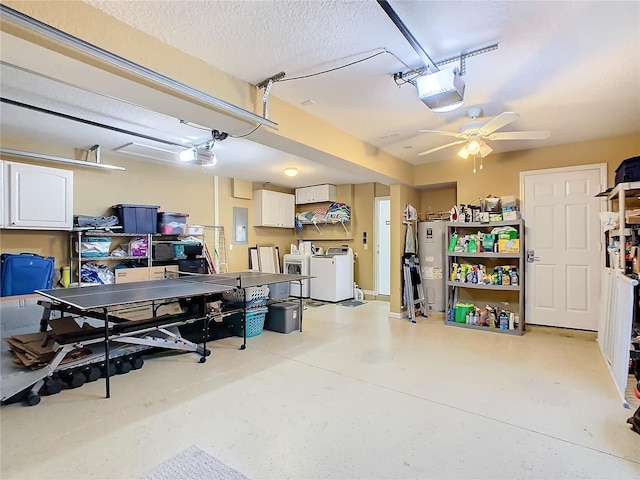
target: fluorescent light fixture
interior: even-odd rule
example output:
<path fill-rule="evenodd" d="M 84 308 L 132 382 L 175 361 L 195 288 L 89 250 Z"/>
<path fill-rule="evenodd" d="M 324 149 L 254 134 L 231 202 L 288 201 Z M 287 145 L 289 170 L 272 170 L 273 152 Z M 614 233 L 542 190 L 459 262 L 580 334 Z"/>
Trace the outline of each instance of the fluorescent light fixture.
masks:
<path fill-rule="evenodd" d="M 416 80 L 416 85 L 419 97 L 432 111 L 439 112 L 444 112 L 451 111 L 459 107 L 463 104 L 464 100 L 465 85 L 456 69 L 452 70 L 448 69 L 439 71 L 418 77 Z"/>
<path fill-rule="evenodd" d="M 292 177 L 296 176 L 299 172 L 299 171 L 297 168 L 293 167 L 288 167 L 283 170 L 284 174 L 290 177 Z"/>
<path fill-rule="evenodd" d="M 4 148 L 0 148 L 0 154 L 4 155 L 20 157 L 53 162 L 63 163 L 86 167 L 105 169 L 112 170 L 124 171 L 127 170 L 123 167 L 99 163 L 94 163 L 87 161 L 70 159 L 42 154 Z"/>

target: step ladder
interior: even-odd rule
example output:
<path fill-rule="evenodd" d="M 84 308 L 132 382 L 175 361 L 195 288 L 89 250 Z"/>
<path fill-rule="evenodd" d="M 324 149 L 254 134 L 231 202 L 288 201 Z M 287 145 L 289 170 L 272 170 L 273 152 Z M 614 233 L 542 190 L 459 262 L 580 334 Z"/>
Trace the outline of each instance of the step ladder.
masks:
<path fill-rule="evenodd" d="M 418 257 L 414 256 L 415 257 L 405 258 L 403 266 L 404 286 L 404 302 L 408 312 L 410 321 L 416 324 L 416 311 L 418 311 L 422 316 L 427 317 L 427 312 L 422 282 L 414 284 L 411 278 L 411 269 L 414 268 L 420 273 L 420 267 Z"/>

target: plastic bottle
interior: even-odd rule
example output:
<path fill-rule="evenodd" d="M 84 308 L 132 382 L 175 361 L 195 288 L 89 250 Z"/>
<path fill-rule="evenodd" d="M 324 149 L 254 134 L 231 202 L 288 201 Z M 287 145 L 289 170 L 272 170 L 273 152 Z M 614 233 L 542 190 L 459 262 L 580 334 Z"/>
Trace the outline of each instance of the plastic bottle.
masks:
<path fill-rule="evenodd" d="M 515 286 L 519 285 L 519 276 L 516 268 L 514 266 L 510 271 L 511 280 L 511 284 Z"/>

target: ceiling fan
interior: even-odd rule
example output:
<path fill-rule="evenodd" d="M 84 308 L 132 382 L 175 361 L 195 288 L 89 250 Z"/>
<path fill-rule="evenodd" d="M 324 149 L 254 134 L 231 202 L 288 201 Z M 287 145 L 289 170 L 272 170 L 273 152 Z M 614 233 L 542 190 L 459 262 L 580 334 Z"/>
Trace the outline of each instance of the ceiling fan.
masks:
<path fill-rule="evenodd" d="M 530 140 L 545 139 L 550 136 L 550 131 L 529 131 L 495 132 L 520 117 L 516 112 L 504 112 L 490 120 L 486 122 L 478 120 L 482 113 L 482 108 L 471 108 L 466 113 L 473 120 L 461 126 L 458 133 L 432 130 L 419 130 L 420 133 L 434 133 L 454 137 L 460 140 L 425 151 L 417 155 L 423 156 L 455 145 L 466 144 L 456 153 L 462 158 L 466 159 L 471 156 L 483 158 L 492 153 L 493 149 L 484 140 Z"/>

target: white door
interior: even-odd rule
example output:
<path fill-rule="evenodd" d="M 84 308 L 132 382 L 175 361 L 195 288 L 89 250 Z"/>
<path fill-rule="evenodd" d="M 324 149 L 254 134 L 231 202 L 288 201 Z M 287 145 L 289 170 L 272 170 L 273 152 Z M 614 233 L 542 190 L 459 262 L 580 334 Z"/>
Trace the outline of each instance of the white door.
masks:
<path fill-rule="evenodd" d="M 390 199 L 387 197 L 377 197 L 376 201 L 376 289 L 378 295 L 390 295 Z"/>
<path fill-rule="evenodd" d="M 526 310 L 525 323 L 597 331 L 600 308 L 600 283 L 601 239 L 598 216 L 603 202 L 594 196 L 602 190 L 606 175 L 606 164 L 522 172 L 520 176 L 522 211 L 525 222 L 525 249 L 533 255 L 533 262 L 526 261 L 525 300 Z"/>

